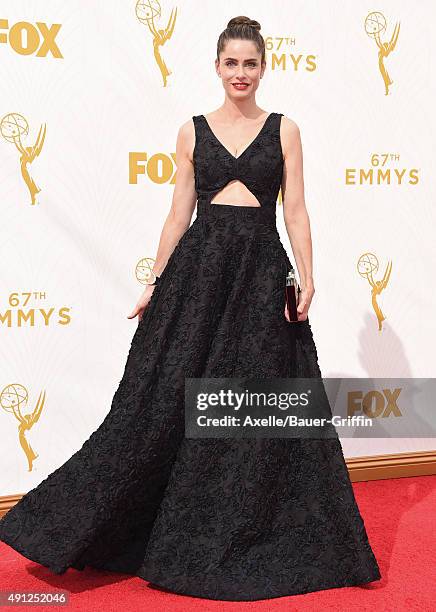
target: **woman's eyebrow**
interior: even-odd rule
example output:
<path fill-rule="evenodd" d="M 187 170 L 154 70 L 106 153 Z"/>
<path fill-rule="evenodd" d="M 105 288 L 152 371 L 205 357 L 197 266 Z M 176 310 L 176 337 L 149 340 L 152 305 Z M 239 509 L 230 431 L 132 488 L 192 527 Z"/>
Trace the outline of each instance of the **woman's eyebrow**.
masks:
<path fill-rule="evenodd" d="M 239 61 L 236 58 L 228 57 L 223 60 L 225 61 L 231 59 L 229 60 Z M 257 61 L 257 58 L 250 58 L 245 60 L 243 61 Z"/>

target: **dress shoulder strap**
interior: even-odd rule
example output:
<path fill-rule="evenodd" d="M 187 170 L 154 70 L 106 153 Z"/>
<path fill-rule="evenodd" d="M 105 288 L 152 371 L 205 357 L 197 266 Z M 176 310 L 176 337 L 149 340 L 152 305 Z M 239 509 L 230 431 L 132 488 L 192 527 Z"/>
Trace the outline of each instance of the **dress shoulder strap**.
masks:
<path fill-rule="evenodd" d="M 276 124 L 280 129 L 281 123 L 281 117 L 285 114 L 281 113 L 275 113 Z"/>
<path fill-rule="evenodd" d="M 196 116 L 192 116 L 192 119 L 194 124 L 195 138 L 195 142 L 197 143 L 199 139 L 200 132 L 201 126 L 201 115 L 194 115 Z"/>
<path fill-rule="evenodd" d="M 284 114 L 282 113 L 275 113 L 274 120 L 274 126 L 273 137 L 277 144 L 279 148 L 282 159 L 283 159 L 283 155 L 282 148 L 280 130 L 281 132 L 281 119 Z"/>

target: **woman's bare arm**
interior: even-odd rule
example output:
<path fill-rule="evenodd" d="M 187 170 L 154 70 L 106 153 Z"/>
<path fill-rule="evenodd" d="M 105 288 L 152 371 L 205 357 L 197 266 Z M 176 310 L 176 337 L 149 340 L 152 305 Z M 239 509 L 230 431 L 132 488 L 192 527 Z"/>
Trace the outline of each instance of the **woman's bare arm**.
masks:
<path fill-rule="evenodd" d="M 297 266 L 302 291 L 298 311 L 303 314 L 302 321 L 307 317 L 307 312 L 315 290 L 313 278 L 312 259 L 312 244 L 309 218 L 305 203 L 304 190 L 303 161 L 302 147 L 299 128 L 295 121 L 283 116 L 281 130 L 281 138 L 284 163 L 282 185 L 283 211 L 286 228 Z"/>
<path fill-rule="evenodd" d="M 197 201 L 192 154 L 195 142 L 195 132 L 193 122 L 191 118 L 179 128 L 176 144 L 176 161 L 177 165 L 176 178 L 171 207 L 164 223 L 161 233 L 153 271 L 158 277 L 162 273 L 174 249 L 182 236 L 189 227 L 193 212 Z M 154 290 L 154 285 L 146 287 L 128 318 L 133 318 L 137 315 L 140 320 Z"/>
<path fill-rule="evenodd" d="M 197 197 L 195 188 L 194 169 L 192 155 L 195 142 L 195 133 L 192 119 L 181 126 L 177 135 L 176 150 L 176 161 L 177 165 L 176 178 L 171 207 L 164 223 L 160 238 L 153 271 L 156 275 L 160 275 L 179 240 L 189 227 L 196 203 Z"/>

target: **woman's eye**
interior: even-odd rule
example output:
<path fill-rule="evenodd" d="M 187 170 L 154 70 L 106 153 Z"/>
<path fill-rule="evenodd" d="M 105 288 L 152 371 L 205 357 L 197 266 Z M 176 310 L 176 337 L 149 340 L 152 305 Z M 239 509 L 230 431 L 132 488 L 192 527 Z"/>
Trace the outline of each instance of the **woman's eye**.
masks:
<path fill-rule="evenodd" d="M 246 64 L 252 67 L 256 67 L 256 63 L 252 62 L 248 62 L 250 63 Z M 228 61 L 230 62 L 226 62 L 226 66 L 228 66 L 236 63 L 232 61 Z"/>

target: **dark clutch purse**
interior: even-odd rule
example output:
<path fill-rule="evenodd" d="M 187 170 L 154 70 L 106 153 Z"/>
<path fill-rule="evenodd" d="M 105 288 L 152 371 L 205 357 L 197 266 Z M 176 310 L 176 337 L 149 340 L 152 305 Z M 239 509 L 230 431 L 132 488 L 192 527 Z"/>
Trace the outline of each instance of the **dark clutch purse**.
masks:
<path fill-rule="evenodd" d="M 285 293 L 285 298 L 286 304 L 288 308 L 289 316 L 291 322 L 297 322 L 298 318 L 297 307 L 299 299 L 300 288 L 296 280 L 295 274 L 295 270 L 293 269 L 288 271 L 286 278 Z"/>

